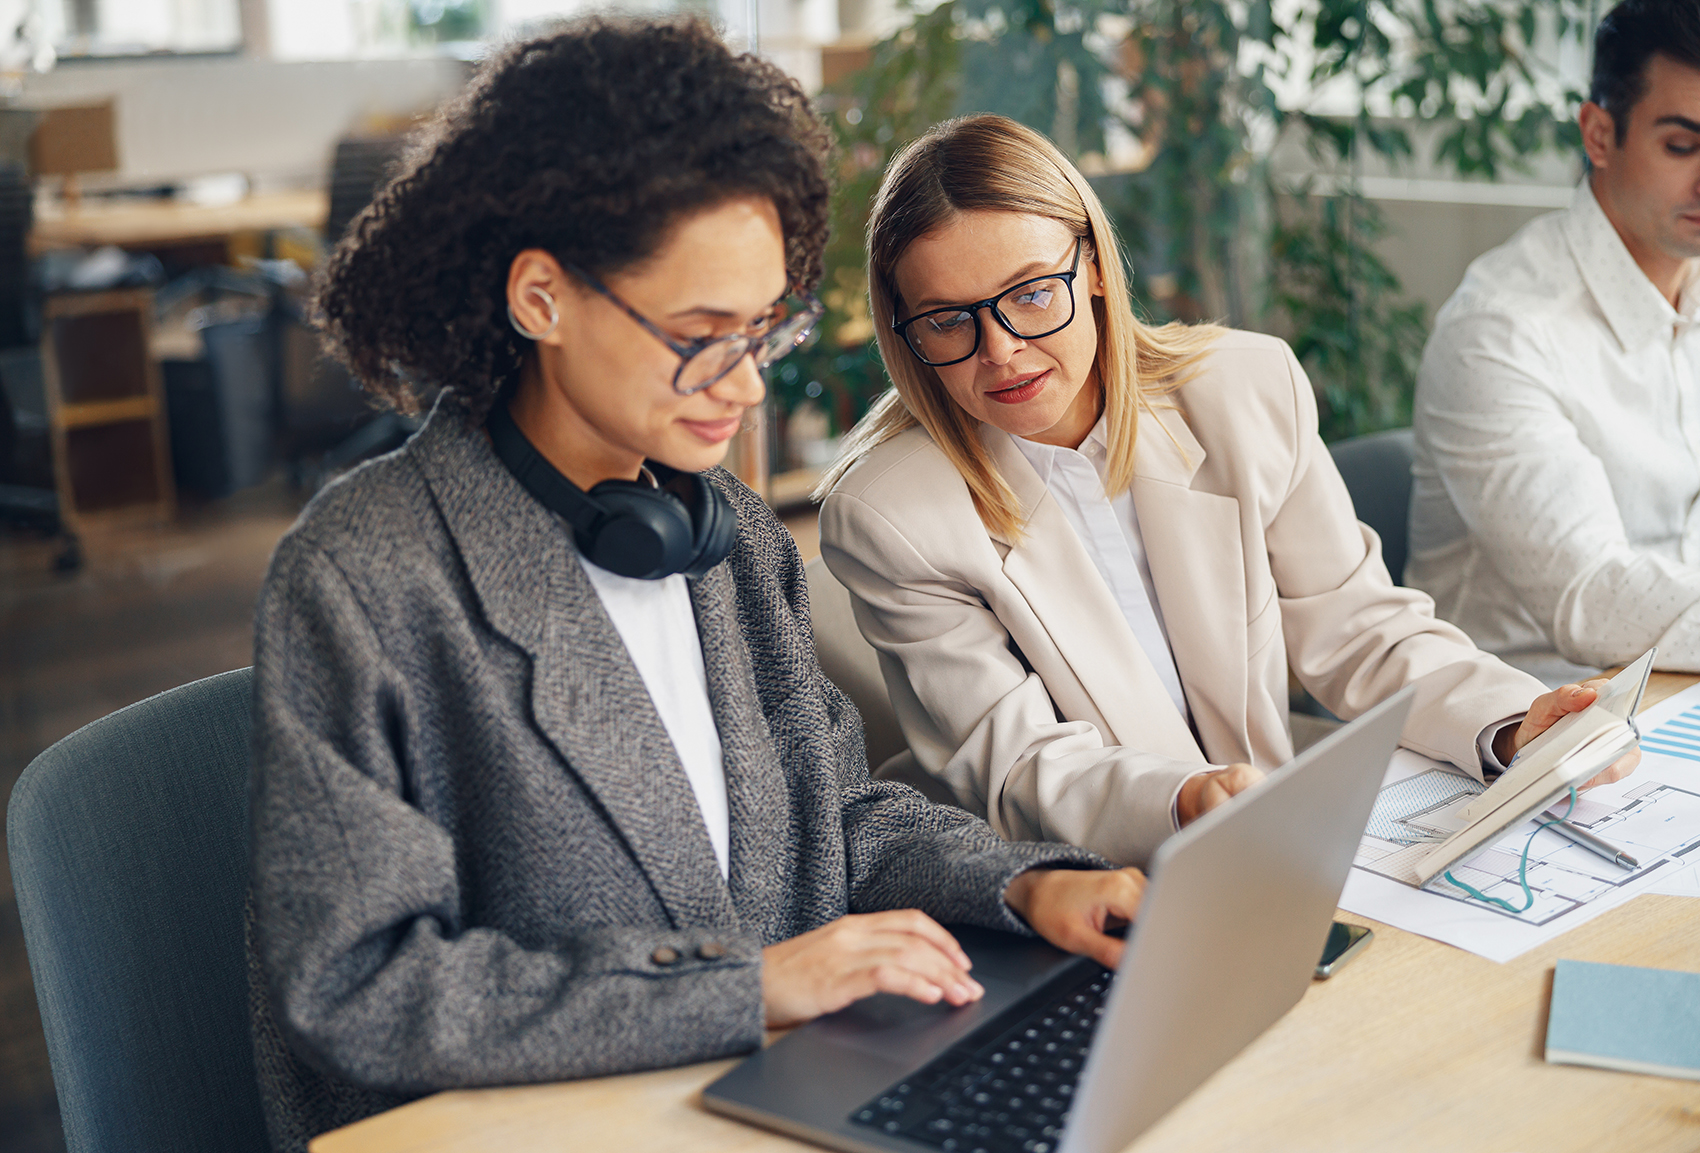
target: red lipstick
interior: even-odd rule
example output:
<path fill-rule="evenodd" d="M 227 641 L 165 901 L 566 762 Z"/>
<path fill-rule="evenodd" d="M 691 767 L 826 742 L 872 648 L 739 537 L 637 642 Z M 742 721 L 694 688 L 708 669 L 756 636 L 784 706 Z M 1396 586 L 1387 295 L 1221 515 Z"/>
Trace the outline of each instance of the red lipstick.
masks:
<path fill-rule="evenodd" d="M 988 398 L 999 403 L 1012 405 L 1023 403 L 1035 397 L 1043 390 L 1050 374 L 1050 369 L 1039 373 L 1018 377 L 1001 384 L 999 388 L 985 392 Z"/>

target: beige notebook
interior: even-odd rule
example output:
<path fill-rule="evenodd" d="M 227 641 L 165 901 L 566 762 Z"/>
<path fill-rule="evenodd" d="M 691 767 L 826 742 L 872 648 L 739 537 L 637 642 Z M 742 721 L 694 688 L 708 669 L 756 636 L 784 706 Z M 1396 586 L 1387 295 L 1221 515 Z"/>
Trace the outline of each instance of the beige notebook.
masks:
<path fill-rule="evenodd" d="M 1526 745 L 1499 779 L 1457 814 L 1466 823 L 1413 865 L 1420 884 L 1426 884 L 1450 867 L 1487 848 L 1521 822 L 1566 795 L 1569 789 L 1591 778 L 1638 745 L 1639 735 L 1633 724 L 1657 649 L 1650 650 L 1611 680 L 1598 699 L 1585 710 L 1567 715 Z"/>

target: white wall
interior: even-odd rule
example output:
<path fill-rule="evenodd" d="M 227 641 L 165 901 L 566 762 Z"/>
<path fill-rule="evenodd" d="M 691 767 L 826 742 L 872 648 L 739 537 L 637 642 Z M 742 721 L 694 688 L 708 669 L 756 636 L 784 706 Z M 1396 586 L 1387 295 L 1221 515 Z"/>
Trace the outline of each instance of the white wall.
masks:
<path fill-rule="evenodd" d="M 1535 218 L 1555 210 L 1552 206 L 1456 203 L 1407 200 L 1381 200 L 1380 204 L 1391 230 L 1376 246 L 1382 257 L 1400 279 L 1408 296 L 1426 303 L 1430 320 L 1459 284 L 1470 261 L 1509 239 L 1518 229 Z"/>
<path fill-rule="evenodd" d="M 1582 171 L 1581 156 L 1557 150 L 1544 152 L 1520 169 L 1503 170 L 1496 181 L 1462 180 L 1432 158 L 1445 125 L 1423 123 L 1411 127 L 1416 156 L 1394 166 L 1378 156 L 1365 156 L 1358 181 L 1363 193 L 1381 207 L 1391 231 L 1376 247 L 1411 297 L 1427 304 L 1431 318 L 1459 283 L 1470 261 L 1505 241 L 1531 219 L 1568 206 Z M 1277 185 L 1293 191 L 1306 186 L 1324 194 L 1346 183 L 1345 173 L 1322 170 L 1303 149 L 1295 132 L 1282 138 L 1271 159 Z"/>
<path fill-rule="evenodd" d="M 165 182 L 201 175 L 234 172 L 247 174 L 257 187 L 318 184 L 324 180 L 335 140 L 370 117 L 398 117 L 427 111 L 461 86 L 468 67 L 458 60 L 430 57 L 309 62 L 285 62 L 232 58 L 72 63 L 26 78 L 22 103 L 38 108 L 115 98 L 120 172 L 84 181 L 87 186 Z"/>

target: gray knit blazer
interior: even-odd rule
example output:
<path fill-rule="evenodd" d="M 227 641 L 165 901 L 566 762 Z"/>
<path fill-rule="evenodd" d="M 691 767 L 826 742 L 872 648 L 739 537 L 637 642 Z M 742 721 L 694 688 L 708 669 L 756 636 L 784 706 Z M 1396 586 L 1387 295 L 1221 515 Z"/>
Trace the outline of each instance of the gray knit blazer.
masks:
<path fill-rule="evenodd" d="M 257 611 L 250 949 L 258 1075 L 275 1146 L 298 1151 L 311 1136 L 419 1095 L 448 1088 L 583 1077 L 711 1059 L 756 1048 L 762 1037 L 760 949 L 851 912 L 916 907 L 939 919 L 1023 931 L 1000 897 L 1013 875 L 1037 864 L 1102 867 L 1097 857 L 1063 845 L 1005 842 L 976 817 L 867 776 L 859 716 L 821 671 L 812 645 L 803 568 L 791 538 L 760 499 L 723 471 L 711 474 L 740 516 L 732 556 L 691 588 L 722 747 L 730 811 L 730 881 L 723 880 L 690 786 L 645 687 L 582 569 L 569 530 L 514 481 L 457 409 L 441 404 L 411 443 L 324 491 L 277 547 Z"/>

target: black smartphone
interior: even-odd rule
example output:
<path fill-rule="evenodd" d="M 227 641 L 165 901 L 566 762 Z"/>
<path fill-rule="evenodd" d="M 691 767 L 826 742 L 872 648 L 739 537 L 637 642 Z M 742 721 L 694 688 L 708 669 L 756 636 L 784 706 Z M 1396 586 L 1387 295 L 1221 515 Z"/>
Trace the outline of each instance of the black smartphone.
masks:
<path fill-rule="evenodd" d="M 1332 925 L 1321 957 L 1315 969 L 1315 978 L 1326 979 L 1365 948 L 1373 938 L 1373 931 L 1367 928 L 1335 921 Z"/>

